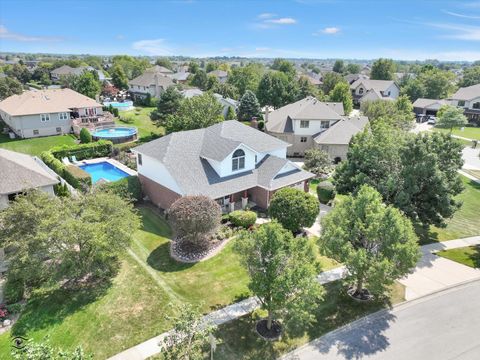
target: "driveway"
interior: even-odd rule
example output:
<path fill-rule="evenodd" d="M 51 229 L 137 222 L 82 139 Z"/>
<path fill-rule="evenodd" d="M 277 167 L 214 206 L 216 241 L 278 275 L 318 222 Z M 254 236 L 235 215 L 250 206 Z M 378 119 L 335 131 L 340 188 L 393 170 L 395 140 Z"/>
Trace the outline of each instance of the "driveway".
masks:
<path fill-rule="evenodd" d="M 434 126 L 426 123 L 428 122 L 425 122 L 421 123 L 415 123 L 415 125 L 411 132 L 416 133 L 418 133 L 426 131 L 430 131 L 433 127 Z"/>
<path fill-rule="evenodd" d="M 312 360 L 331 360 L 358 359 L 381 360 L 480 360 L 480 307 L 478 301 L 480 297 L 480 281 L 474 281 L 406 303 L 398 305 L 391 310 L 380 311 L 319 338 L 289 354 L 281 359 Z"/>
<path fill-rule="evenodd" d="M 480 170 L 480 146 L 479 144 L 475 150 L 471 147 L 465 147 L 462 152 L 462 157 L 464 161 L 463 169 L 469 169 Z"/>

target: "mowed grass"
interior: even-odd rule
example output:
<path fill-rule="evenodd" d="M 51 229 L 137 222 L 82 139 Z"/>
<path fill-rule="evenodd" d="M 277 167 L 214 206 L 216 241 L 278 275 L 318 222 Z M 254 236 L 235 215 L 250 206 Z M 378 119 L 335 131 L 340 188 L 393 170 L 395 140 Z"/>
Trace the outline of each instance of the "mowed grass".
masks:
<path fill-rule="evenodd" d="M 150 136 L 151 134 L 162 135 L 164 134 L 164 128 L 156 126 L 150 117 L 151 112 L 156 109 L 153 107 L 135 107 L 135 109 L 127 111 L 121 111 L 119 114 L 119 118 L 114 120 L 117 124 L 127 126 L 134 126 L 138 128 L 139 136 L 140 137 Z M 125 122 L 120 119 L 126 119 L 131 120 Z"/>
<path fill-rule="evenodd" d="M 96 359 L 104 359 L 124 349 L 135 345 L 170 328 L 164 318 L 166 305 L 171 301 L 170 297 L 160 288 L 147 272 L 131 256 L 125 255 L 120 271 L 113 281 L 112 285 L 103 291 L 97 291 L 87 290 L 74 293 L 62 290 L 40 293 L 34 296 L 28 303 L 26 309 L 11 331 L 0 335 L 0 359 L 9 359 L 10 349 L 10 336 L 23 335 L 36 341 L 42 341 L 47 334 L 52 345 L 67 349 L 72 349 L 80 345 L 88 352 L 94 353 Z"/>
<path fill-rule="evenodd" d="M 446 221 L 447 225 L 445 228 L 431 227 L 430 230 L 428 240 L 423 239 L 423 243 L 439 241 L 443 241 L 472 236 L 480 235 L 480 184 L 476 183 L 468 178 L 462 176 L 462 181 L 466 189 L 456 198 L 463 202 L 461 208 L 456 212 L 452 218 Z"/>
<path fill-rule="evenodd" d="M 74 145 L 76 142 L 76 138 L 72 135 L 63 135 L 25 139 L 11 139 L 6 135 L 0 133 L 0 148 L 3 148 L 14 151 L 28 154 L 38 156 L 43 152 L 48 150 L 55 146 L 66 145 Z"/>
<path fill-rule="evenodd" d="M 453 135 L 460 136 L 465 138 L 472 139 L 480 140 L 480 128 L 478 127 L 464 127 L 464 128 L 463 132 L 460 128 L 454 128 L 452 132 Z M 450 133 L 450 129 L 441 128 L 435 127 L 433 131 L 437 131 L 446 133 Z"/>
<path fill-rule="evenodd" d="M 476 245 L 478 246 L 473 246 L 461 248 L 446 250 L 437 252 L 436 254 L 443 257 L 474 268 L 480 268 L 480 246 Z"/>
<path fill-rule="evenodd" d="M 404 287 L 396 282 L 392 288 L 388 299 L 367 303 L 359 303 L 347 296 L 342 283 L 338 281 L 325 285 L 325 292 L 323 301 L 319 303 L 318 309 L 311 309 L 317 320 L 315 324 L 310 328 L 295 334 L 285 333 L 279 341 L 272 342 L 261 339 L 255 331 L 255 324 L 262 314 L 257 312 L 220 326 L 215 335 L 218 343 L 214 358 L 218 360 L 228 360 L 245 359 L 254 360 L 258 359 L 267 360 L 272 360 L 308 342 L 361 317 L 400 302 L 404 300 Z M 384 323 L 384 328 L 389 327 L 388 323 Z"/>

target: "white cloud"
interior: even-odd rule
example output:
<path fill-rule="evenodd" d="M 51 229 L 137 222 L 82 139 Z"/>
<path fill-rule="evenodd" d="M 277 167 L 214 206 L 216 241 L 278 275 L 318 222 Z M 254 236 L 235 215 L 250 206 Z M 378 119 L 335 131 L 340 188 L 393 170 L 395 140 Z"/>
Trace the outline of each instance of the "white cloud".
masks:
<path fill-rule="evenodd" d="M 480 16 L 468 15 L 463 14 L 449 11 L 445 10 L 442 10 L 443 13 L 456 17 L 470 19 L 480 19 Z"/>
<path fill-rule="evenodd" d="M 60 41 L 63 39 L 60 37 L 34 36 L 31 36 L 13 32 L 9 31 L 4 25 L 0 25 L 0 38 L 3 39 L 7 39 L 15 41 L 24 42 L 43 42 L 56 41 Z"/>
<path fill-rule="evenodd" d="M 269 19 L 264 22 L 275 24 L 279 24 L 283 25 L 294 24 L 297 22 L 296 20 L 292 18 L 286 17 L 287 18 Z"/>
<path fill-rule="evenodd" d="M 466 40 L 471 41 L 480 41 L 480 27 L 478 26 L 461 25 L 453 24 L 437 23 L 428 24 L 430 26 L 446 30 L 451 30 L 454 32 L 443 36 L 452 39 Z"/>
<path fill-rule="evenodd" d="M 268 19 L 272 18 L 276 16 L 276 14 L 272 13 L 263 13 L 257 16 L 259 17 L 257 18 L 262 19 Z"/>
<path fill-rule="evenodd" d="M 317 36 L 324 34 L 327 35 L 333 35 L 337 34 L 342 30 L 338 27 L 327 27 L 323 29 L 313 33 L 312 35 Z"/>
<path fill-rule="evenodd" d="M 263 52 L 270 51 L 271 49 L 267 47 L 256 47 L 255 50 L 257 52 Z"/>
<path fill-rule="evenodd" d="M 137 41 L 132 44 L 132 48 L 134 49 L 150 55 L 171 55 L 172 51 L 165 43 L 165 39 L 152 39 L 150 40 L 141 40 Z"/>

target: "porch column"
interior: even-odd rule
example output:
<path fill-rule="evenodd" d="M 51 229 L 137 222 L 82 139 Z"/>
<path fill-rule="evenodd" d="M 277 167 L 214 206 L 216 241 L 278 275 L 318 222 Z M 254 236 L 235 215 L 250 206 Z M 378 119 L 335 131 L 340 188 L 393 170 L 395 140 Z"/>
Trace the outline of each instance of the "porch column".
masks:
<path fill-rule="evenodd" d="M 234 210 L 235 205 L 234 198 L 233 194 L 230 195 L 229 211 L 229 212 L 233 212 L 235 209 Z"/>
<path fill-rule="evenodd" d="M 241 201 L 242 201 L 242 209 L 245 209 L 247 207 L 248 203 L 248 195 L 247 191 L 244 191 Z"/>

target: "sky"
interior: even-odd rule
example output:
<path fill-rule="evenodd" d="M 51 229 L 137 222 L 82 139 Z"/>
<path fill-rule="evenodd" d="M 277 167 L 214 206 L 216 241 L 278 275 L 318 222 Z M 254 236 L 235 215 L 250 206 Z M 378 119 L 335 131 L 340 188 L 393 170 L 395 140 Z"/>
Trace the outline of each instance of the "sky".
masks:
<path fill-rule="evenodd" d="M 304 58 L 374 59 L 380 57 L 408 60 L 422 60 L 426 59 L 475 61 L 480 59 L 480 1 L 370 0 L 290 0 L 255 1 L 251 0 L 96 0 L 0 0 L 0 52 L 28 52 L 111 55 L 116 54 L 168 56 L 177 55 L 200 57 L 225 56 Z"/>

